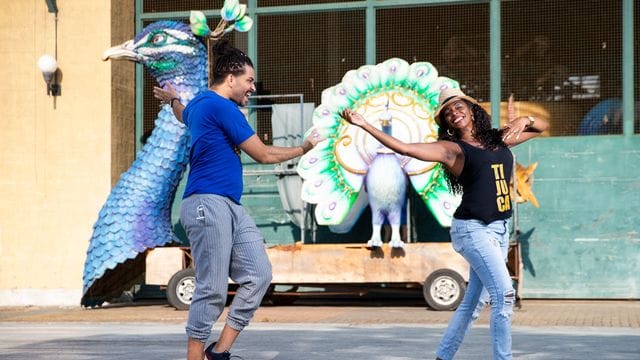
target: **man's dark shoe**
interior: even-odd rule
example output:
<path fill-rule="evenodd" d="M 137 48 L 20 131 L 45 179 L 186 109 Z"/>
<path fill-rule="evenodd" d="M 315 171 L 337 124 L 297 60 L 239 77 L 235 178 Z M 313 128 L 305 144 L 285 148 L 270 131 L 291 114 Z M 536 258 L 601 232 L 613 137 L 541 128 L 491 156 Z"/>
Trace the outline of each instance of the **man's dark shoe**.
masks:
<path fill-rule="evenodd" d="M 216 353 L 215 354 L 214 349 L 216 342 L 214 342 L 205 349 L 205 355 L 207 359 L 208 360 L 242 360 L 242 358 L 238 356 L 235 356 L 231 355 L 228 351 L 225 351 L 221 353 Z"/>
<path fill-rule="evenodd" d="M 205 350 L 205 355 L 207 359 L 208 360 L 229 360 L 230 358 L 230 353 L 226 351 L 222 353 L 216 353 L 214 352 L 214 348 L 216 344 L 216 342 L 214 342 L 208 346 Z"/>

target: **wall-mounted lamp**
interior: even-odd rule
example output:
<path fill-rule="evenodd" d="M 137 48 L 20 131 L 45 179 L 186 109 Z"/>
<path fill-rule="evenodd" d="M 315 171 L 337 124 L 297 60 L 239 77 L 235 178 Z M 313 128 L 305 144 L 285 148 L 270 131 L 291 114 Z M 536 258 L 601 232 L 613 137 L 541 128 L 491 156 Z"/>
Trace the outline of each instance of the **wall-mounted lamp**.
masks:
<path fill-rule="evenodd" d="M 61 96 L 61 87 L 59 83 L 59 72 L 56 59 L 52 56 L 47 54 L 40 57 L 37 63 L 38 67 L 42 73 L 44 78 L 47 85 L 47 95 L 52 96 Z"/>

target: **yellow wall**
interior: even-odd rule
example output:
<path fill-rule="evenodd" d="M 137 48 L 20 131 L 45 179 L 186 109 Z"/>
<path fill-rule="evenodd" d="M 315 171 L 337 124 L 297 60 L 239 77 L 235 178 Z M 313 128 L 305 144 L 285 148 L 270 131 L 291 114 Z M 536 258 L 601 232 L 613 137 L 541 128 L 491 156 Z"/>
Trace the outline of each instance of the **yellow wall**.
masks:
<path fill-rule="evenodd" d="M 42 54 L 55 54 L 55 16 L 47 11 L 45 0 L 4 1 L 0 14 L 0 99 L 2 106 L 0 127 L 0 305 L 79 304 L 81 294 L 83 265 L 92 228 L 98 212 L 110 189 L 111 129 L 111 66 L 99 60 L 102 52 L 111 45 L 110 20 L 110 0 L 58 0 L 57 60 L 62 73 L 62 95 L 56 99 L 56 109 L 53 97 L 47 97 L 45 83 L 35 63 Z"/>

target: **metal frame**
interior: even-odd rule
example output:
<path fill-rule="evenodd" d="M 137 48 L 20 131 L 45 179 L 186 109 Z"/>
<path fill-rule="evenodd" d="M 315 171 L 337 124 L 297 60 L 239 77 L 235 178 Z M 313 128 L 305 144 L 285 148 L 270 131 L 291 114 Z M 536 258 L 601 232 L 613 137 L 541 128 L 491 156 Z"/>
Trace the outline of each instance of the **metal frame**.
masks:
<path fill-rule="evenodd" d="M 252 100 L 263 99 L 271 99 L 294 98 L 298 98 L 300 106 L 300 129 L 304 129 L 304 94 L 277 94 L 275 95 L 254 95 L 249 97 L 250 103 Z M 254 176 L 265 175 L 285 175 L 296 174 L 297 172 L 290 170 L 282 170 L 274 169 L 272 170 L 244 170 L 242 175 L 250 175 Z M 253 113 L 252 109 L 271 108 L 278 104 L 261 105 L 251 104 L 241 107 L 250 111 L 249 116 Z M 305 131 L 302 131 L 299 135 L 302 137 Z"/>
<path fill-rule="evenodd" d="M 300 108 L 300 125 L 301 133 L 299 134 L 301 138 L 304 136 L 304 94 L 285 94 L 263 95 L 256 95 L 249 97 L 250 101 L 261 99 L 277 99 L 296 98 L 299 100 Z M 297 175 L 297 171 L 288 169 L 279 169 L 275 168 L 270 170 L 243 170 L 243 176 L 253 176 L 272 175 L 276 176 L 293 175 Z M 302 220 L 300 224 L 301 237 L 301 241 L 304 245 L 306 241 L 307 222 L 308 214 L 308 204 L 303 201 L 302 206 Z M 250 104 L 242 108 L 249 110 L 249 118 L 255 121 L 254 111 L 251 109 L 272 108 L 274 104 L 263 105 L 251 104 L 251 101 Z M 312 230 L 315 234 L 315 228 L 313 225 Z M 314 223 L 312 220 L 312 226 Z"/>
<path fill-rule="evenodd" d="M 634 134 L 634 113 L 635 109 L 634 102 L 635 102 L 634 95 L 635 76 L 634 71 L 634 0 L 622 0 L 623 6 L 622 12 L 623 34 L 622 45 L 623 49 L 622 70 L 623 98 L 622 96 L 623 106 L 623 135 L 628 137 Z M 640 114 L 635 115 L 640 116 Z"/>

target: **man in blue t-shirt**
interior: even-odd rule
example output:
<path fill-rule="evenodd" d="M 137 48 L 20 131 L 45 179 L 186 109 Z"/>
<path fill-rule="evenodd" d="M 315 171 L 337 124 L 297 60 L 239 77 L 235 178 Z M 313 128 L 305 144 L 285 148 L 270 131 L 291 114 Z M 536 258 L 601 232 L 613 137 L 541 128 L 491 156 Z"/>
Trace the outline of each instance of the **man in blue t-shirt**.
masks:
<path fill-rule="evenodd" d="M 186 330 L 188 337 L 187 360 L 202 359 L 203 351 L 208 359 L 229 359 L 231 347 L 239 334 L 248 324 L 266 292 L 272 278 L 271 266 L 264 247 L 264 240 L 253 220 L 240 203 L 243 185 L 240 151 L 244 152 L 259 163 L 277 163 L 301 156 L 314 147 L 323 138 L 314 130 L 299 147 L 278 147 L 265 145 L 250 126 L 237 106 L 247 105 L 249 96 L 255 91 L 253 62 L 243 53 L 223 40 L 214 45 L 215 62 L 211 70 L 212 84 L 209 90 L 199 94 L 184 107 L 171 83 L 164 88 L 154 87 L 154 95 L 171 106 L 177 118 L 186 124 L 191 134 L 190 170 L 179 217 L 189 240 L 195 268 L 196 286 L 190 309 Z M 226 323 L 217 341 L 204 348 L 212 327 L 224 309 L 230 276 L 239 286 L 228 313 Z"/>

